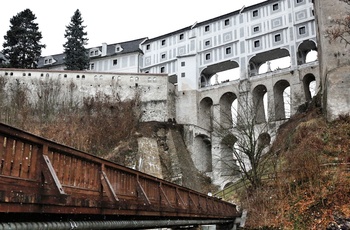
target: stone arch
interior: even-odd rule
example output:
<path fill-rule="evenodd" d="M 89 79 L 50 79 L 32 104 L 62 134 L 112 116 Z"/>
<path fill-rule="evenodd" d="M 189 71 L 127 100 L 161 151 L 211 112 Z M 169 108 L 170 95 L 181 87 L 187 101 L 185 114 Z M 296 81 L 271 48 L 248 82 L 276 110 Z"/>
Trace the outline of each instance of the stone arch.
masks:
<path fill-rule="evenodd" d="M 202 99 L 199 104 L 199 108 L 198 125 L 203 128 L 210 131 L 211 129 L 212 131 L 212 124 L 213 110 L 212 112 L 213 105 L 213 101 L 211 98 L 207 97 L 206 97 Z"/>
<path fill-rule="evenodd" d="M 270 145 L 271 141 L 271 137 L 268 133 L 264 132 L 265 133 L 261 133 L 258 137 L 257 141 L 259 148 L 263 148 L 263 149 Z"/>
<path fill-rule="evenodd" d="M 211 141 L 209 136 L 202 134 L 198 134 L 194 139 L 194 144 L 195 152 L 198 154 L 193 154 L 193 157 L 192 157 L 197 169 L 202 172 L 211 172 L 212 170 L 212 162 Z"/>
<path fill-rule="evenodd" d="M 251 58 L 249 61 L 249 70 L 250 76 L 254 76 L 260 74 L 260 72 L 259 71 L 261 66 L 266 63 L 269 62 L 283 58 L 288 57 L 290 57 L 290 53 L 288 49 L 283 47 L 284 48 L 279 48 L 260 53 L 259 53 L 252 57 Z M 266 72 L 273 71 L 271 68 L 270 70 L 264 71 Z"/>
<path fill-rule="evenodd" d="M 232 107 L 234 102 L 237 98 L 237 97 L 234 93 L 230 92 L 225 92 L 221 97 L 219 102 L 220 106 L 220 126 L 222 126 L 224 128 L 231 128 L 235 122 L 233 115 L 234 112 Z"/>
<path fill-rule="evenodd" d="M 312 90 L 311 85 L 312 87 L 316 87 L 316 79 L 314 75 L 310 73 L 308 74 L 306 74 L 303 78 L 303 84 L 304 88 L 305 96 L 306 101 L 311 101 L 311 100 L 315 93 L 316 89 L 314 88 Z M 313 86 L 312 85 L 313 82 Z"/>
<path fill-rule="evenodd" d="M 219 84 L 223 82 L 229 81 L 235 78 L 233 77 L 235 76 L 229 77 L 225 77 L 221 80 L 220 77 L 221 73 L 234 69 L 239 69 L 239 65 L 236 61 L 228 60 L 229 61 L 225 61 L 211 65 L 208 66 L 202 70 L 200 74 L 201 78 L 200 80 L 201 84 L 201 87 L 206 87 L 212 85 Z M 211 77 L 215 77 L 214 81 Z M 239 70 L 238 73 L 239 75 Z"/>
<path fill-rule="evenodd" d="M 265 105 L 264 98 L 265 94 L 267 93 L 267 89 L 265 85 L 257 85 L 253 90 L 253 105 L 255 109 L 255 115 L 256 123 L 262 123 L 266 122 L 266 115 L 265 111 L 267 107 L 267 105 Z"/>
<path fill-rule="evenodd" d="M 317 49 L 316 42 L 310 39 L 304 41 L 298 45 L 297 57 L 297 61 L 298 65 L 301 65 L 307 63 L 306 61 L 308 53 L 312 51 L 317 51 Z"/>
<path fill-rule="evenodd" d="M 209 86 L 210 79 L 209 79 L 204 75 L 201 74 L 200 81 L 200 88 L 203 88 Z"/>
<path fill-rule="evenodd" d="M 227 134 L 229 135 L 224 136 L 221 141 L 220 144 L 220 171 L 222 176 L 233 176 L 237 174 L 238 170 L 238 168 L 236 160 L 234 157 L 233 152 L 234 146 L 237 141 L 237 137 L 232 134 Z"/>
<path fill-rule="evenodd" d="M 287 118 L 286 115 L 286 110 L 287 112 L 289 111 L 290 112 L 291 105 L 289 100 L 291 95 L 284 95 L 285 91 L 290 85 L 288 81 L 286 80 L 279 80 L 274 86 L 274 93 L 275 113 L 275 120 L 282 120 Z M 287 105 L 288 107 L 285 106 Z"/>
<path fill-rule="evenodd" d="M 234 185 L 234 183 L 233 182 L 229 182 L 225 184 L 223 188 L 223 189 L 227 189 L 229 187 Z"/>

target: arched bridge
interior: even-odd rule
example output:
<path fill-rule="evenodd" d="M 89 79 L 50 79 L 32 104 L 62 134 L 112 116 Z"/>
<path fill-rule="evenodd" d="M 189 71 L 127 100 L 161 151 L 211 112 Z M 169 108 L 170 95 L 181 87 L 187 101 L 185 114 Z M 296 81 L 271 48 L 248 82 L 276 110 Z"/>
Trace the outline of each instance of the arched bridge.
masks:
<path fill-rule="evenodd" d="M 1 123 L 0 124 L 0 229 L 116 229 L 165 227 L 191 225 L 213 224 L 227 226 L 219 229 L 232 229 L 233 223 L 240 215 L 235 205 L 168 182 L 151 176 L 119 165 L 90 154 L 59 144 Z"/>

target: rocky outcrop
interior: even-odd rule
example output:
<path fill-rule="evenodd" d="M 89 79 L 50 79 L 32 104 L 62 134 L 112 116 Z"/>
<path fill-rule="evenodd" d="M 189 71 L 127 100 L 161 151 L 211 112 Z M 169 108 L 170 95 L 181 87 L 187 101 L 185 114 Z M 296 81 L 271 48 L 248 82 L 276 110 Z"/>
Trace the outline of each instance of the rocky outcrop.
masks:
<path fill-rule="evenodd" d="M 184 141 L 182 133 L 183 127 L 177 124 L 173 121 L 167 122 L 147 122 L 140 124 L 138 131 L 130 141 L 121 143 L 116 147 L 114 151 L 107 156 L 107 158 L 116 162 L 154 176 L 189 188 L 197 191 L 206 192 L 214 189 L 206 189 L 211 186 L 211 179 L 203 175 L 198 171 L 194 164 L 190 154 Z"/>

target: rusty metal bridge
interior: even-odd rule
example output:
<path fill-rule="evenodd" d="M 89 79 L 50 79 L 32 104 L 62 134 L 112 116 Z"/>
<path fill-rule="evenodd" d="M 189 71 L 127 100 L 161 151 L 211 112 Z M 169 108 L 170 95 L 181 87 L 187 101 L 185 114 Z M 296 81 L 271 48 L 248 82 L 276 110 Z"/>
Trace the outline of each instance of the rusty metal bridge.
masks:
<path fill-rule="evenodd" d="M 223 229 L 232 229 L 233 223 L 240 215 L 235 205 L 168 182 L 114 163 L 84 152 L 54 142 L 4 124 L 0 123 L 0 229 L 121 229 L 187 226 L 209 224 L 215 224 Z"/>

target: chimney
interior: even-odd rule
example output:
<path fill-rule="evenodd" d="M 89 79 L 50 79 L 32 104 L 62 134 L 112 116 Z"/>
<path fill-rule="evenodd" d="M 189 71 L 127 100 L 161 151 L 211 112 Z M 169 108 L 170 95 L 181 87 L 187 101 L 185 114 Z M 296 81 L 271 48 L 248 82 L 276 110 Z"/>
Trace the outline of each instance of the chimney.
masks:
<path fill-rule="evenodd" d="M 107 43 L 102 43 L 102 52 L 101 56 L 106 56 L 107 54 Z"/>

